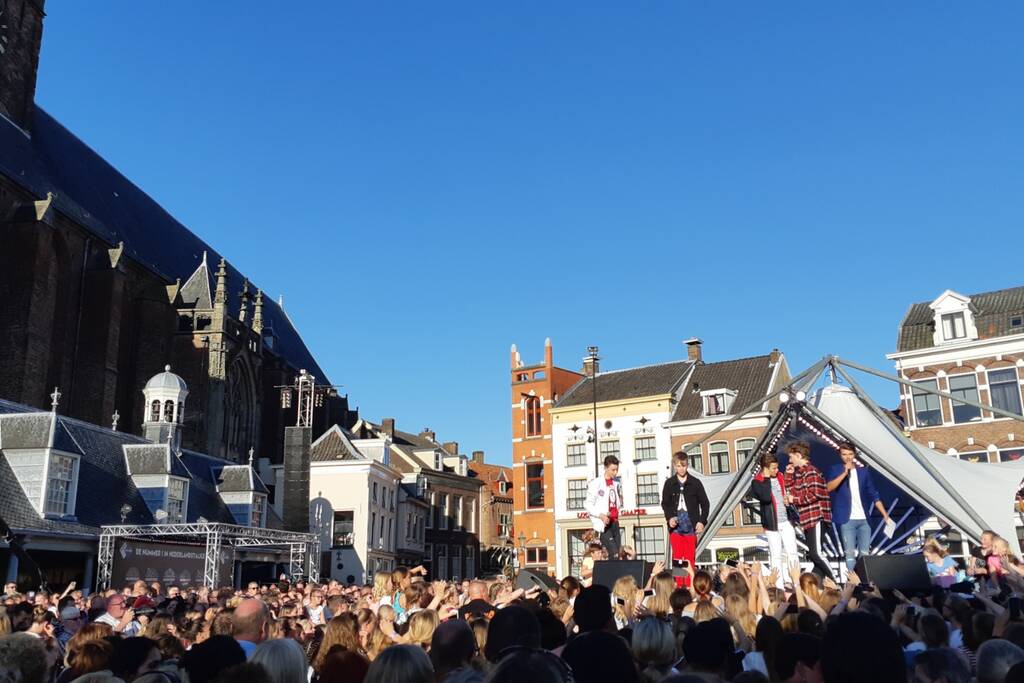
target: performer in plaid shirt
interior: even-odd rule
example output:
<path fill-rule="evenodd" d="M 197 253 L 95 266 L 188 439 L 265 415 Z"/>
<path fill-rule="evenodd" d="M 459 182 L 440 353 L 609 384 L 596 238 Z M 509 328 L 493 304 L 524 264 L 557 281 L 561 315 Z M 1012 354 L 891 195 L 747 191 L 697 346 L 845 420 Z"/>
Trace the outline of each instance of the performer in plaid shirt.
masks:
<path fill-rule="evenodd" d="M 825 528 L 831 524 L 831 501 L 825 480 L 820 470 L 810 463 L 810 445 L 803 441 L 795 441 L 785 447 L 790 460 L 786 472 L 786 483 L 788 502 L 796 506 L 808 548 L 808 559 L 812 562 L 815 572 L 824 577 L 835 580 L 831 570 L 820 554 L 820 541 Z"/>

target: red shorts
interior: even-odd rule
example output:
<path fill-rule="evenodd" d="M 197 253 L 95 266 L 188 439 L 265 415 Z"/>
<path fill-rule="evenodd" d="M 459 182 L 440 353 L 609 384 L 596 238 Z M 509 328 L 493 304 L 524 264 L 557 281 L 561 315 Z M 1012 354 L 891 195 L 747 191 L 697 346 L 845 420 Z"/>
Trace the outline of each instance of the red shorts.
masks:
<path fill-rule="evenodd" d="M 669 536 L 673 560 L 685 559 L 689 561 L 691 567 L 695 567 L 695 559 L 696 539 L 696 535 L 684 535 L 670 532 Z M 689 587 L 691 578 L 687 575 L 682 577 L 676 577 L 677 586 L 682 587 Z"/>

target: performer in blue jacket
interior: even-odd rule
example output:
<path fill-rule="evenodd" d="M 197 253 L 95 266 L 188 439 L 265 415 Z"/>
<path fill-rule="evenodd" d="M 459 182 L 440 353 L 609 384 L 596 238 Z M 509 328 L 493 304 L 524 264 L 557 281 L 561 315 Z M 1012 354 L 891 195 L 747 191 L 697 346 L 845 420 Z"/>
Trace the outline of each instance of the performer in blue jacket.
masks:
<path fill-rule="evenodd" d="M 838 527 L 844 548 L 847 567 L 853 569 L 858 555 L 868 554 L 870 550 L 871 528 L 868 522 L 872 505 L 876 508 L 885 522 L 889 522 L 889 516 L 880 498 L 868 468 L 856 462 L 856 450 L 852 443 L 844 442 L 839 445 L 839 452 L 842 463 L 831 467 L 825 473 L 826 485 L 831 497 L 833 523 Z"/>

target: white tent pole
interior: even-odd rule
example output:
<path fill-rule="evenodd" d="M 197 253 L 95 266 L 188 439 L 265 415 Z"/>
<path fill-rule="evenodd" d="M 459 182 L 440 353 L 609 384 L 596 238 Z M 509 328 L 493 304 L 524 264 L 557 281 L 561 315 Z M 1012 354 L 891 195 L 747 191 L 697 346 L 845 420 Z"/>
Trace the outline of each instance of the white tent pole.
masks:
<path fill-rule="evenodd" d="M 698 555 L 705 550 L 713 537 L 721 527 L 727 512 L 735 508 L 746 494 L 750 486 L 749 475 L 759 459 L 757 455 L 772 432 L 780 422 L 783 416 L 789 413 L 788 407 L 777 411 L 745 463 L 739 463 L 736 475 L 725 492 L 719 504 L 711 510 L 705 530 L 698 540 L 696 551 Z M 790 379 L 786 386 L 779 389 L 749 406 L 727 422 L 703 437 L 697 444 L 702 444 L 733 422 L 780 394 L 788 387 L 804 380 L 813 375 L 815 381 L 831 358 L 826 356 L 801 373 Z"/>
<path fill-rule="evenodd" d="M 919 451 L 916 444 L 900 430 L 895 427 L 890 416 L 885 413 L 863 390 L 841 365 L 836 368 L 840 374 L 850 385 L 859 398 L 881 421 L 886 428 L 901 444 L 904 448 L 932 477 L 937 482 L 942 484 L 954 501 L 964 509 L 979 529 L 987 529 L 987 524 L 967 502 L 960 493 L 955 486 L 950 486 L 931 461 Z M 933 512 L 942 513 L 941 509 Z"/>
<path fill-rule="evenodd" d="M 885 379 L 893 381 L 905 386 L 949 399 L 953 401 L 981 409 L 1003 417 L 1010 418 L 1024 422 L 1024 416 L 988 405 L 961 398 L 956 397 L 949 393 L 938 389 L 933 389 L 902 378 L 884 373 L 848 360 L 833 357 L 834 361 L 840 365 Z M 844 377 L 849 376 L 840 370 Z"/>
<path fill-rule="evenodd" d="M 920 500 L 930 506 L 933 512 L 940 512 L 973 539 L 977 540 L 976 537 L 985 526 L 979 526 L 977 531 L 960 519 L 954 519 L 929 495 L 907 481 L 901 478 L 899 473 L 891 469 L 886 462 L 859 440 L 839 427 L 827 416 L 810 403 L 806 403 L 802 408 L 835 432 L 843 435 L 865 454 L 870 455 L 873 461 L 871 464 L 881 470 L 887 477 L 895 482 L 899 482 L 903 487 Z"/>

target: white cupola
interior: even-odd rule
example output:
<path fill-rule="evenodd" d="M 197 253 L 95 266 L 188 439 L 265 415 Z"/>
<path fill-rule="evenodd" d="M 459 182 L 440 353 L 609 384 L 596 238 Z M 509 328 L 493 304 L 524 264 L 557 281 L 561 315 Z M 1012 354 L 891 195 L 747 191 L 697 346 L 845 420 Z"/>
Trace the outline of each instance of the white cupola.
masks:
<path fill-rule="evenodd" d="M 187 385 L 181 377 L 171 372 L 171 368 L 168 364 L 162 372 L 153 376 L 146 384 L 143 390 L 145 403 L 143 428 L 145 437 L 156 443 L 171 443 L 176 450 L 180 440 L 180 428 L 184 414 L 184 403 L 188 393 Z"/>

